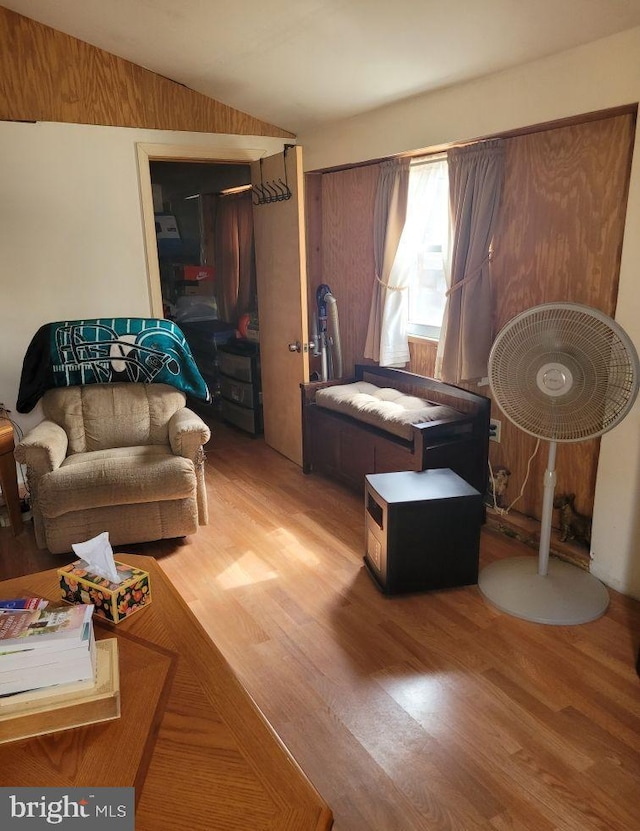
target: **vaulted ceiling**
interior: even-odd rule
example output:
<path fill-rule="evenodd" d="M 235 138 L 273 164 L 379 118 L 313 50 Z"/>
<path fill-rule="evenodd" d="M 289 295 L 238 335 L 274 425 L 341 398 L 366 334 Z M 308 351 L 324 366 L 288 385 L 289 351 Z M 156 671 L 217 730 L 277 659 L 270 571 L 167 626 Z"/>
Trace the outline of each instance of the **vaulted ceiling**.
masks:
<path fill-rule="evenodd" d="M 122 57 L 244 112 L 298 134 L 326 122 L 348 117 L 407 97 L 465 81 L 568 49 L 640 25 L 640 0 L 382 0 L 55 0 L 5 0 L 3 6 Z"/>

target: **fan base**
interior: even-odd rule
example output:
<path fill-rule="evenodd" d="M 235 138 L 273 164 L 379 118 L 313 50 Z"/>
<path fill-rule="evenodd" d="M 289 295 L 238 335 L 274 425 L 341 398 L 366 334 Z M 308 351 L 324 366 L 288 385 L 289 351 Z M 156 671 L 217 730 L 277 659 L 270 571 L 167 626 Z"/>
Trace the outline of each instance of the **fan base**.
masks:
<path fill-rule="evenodd" d="M 568 563 L 554 559 L 549 560 L 547 575 L 538 575 L 538 560 L 533 557 L 519 557 L 497 561 L 484 568 L 479 575 L 478 586 L 485 599 L 500 610 L 513 616 L 534 622 L 553 625 L 574 625 L 589 622 L 603 615 L 608 606 L 609 596 L 606 587 L 589 573 Z"/>

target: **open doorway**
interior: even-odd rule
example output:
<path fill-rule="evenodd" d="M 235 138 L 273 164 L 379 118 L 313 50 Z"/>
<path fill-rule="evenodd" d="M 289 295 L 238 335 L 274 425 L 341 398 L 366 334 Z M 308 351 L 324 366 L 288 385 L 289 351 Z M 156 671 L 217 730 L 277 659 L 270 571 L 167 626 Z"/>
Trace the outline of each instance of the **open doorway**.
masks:
<path fill-rule="evenodd" d="M 164 316 L 180 320 L 201 320 L 213 316 L 237 328 L 239 315 L 252 311 L 256 304 L 255 271 L 249 165 L 175 161 L 150 161 L 150 170 L 163 310 Z"/>
<path fill-rule="evenodd" d="M 149 162 L 163 316 L 174 321 L 182 330 L 212 395 L 214 413 L 229 416 L 230 405 L 243 401 L 250 411 L 240 410 L 241 424 L 250 424 L 253 432 L 261 432 L 261 415 L 259 411 L 258 386 L 242 397 L 236 396 L 225 373 L 225 354 L 229 349 L 235 354 L 239 349 L 251 356 L 257 353 L 257 343 L 244 345 L 237 337 L 241 332 L 244 339 L 254 331 L 257 339 L 257 297 L 250 166 L 246 164 L 220 164 L 205 162 L 155 160 Z"/>
<path fill-rule="evenodd" d="M 260 327 L 259 342 L 260 394 L 250 400 L 259 399 L 262 411 L 265 441 L 276 450 L 297 464 L 302 465 L 302 430 L 300 412 L 300 384 L 309 379 L 307 288 L 306 283 L 302 151 L 299 146 L 291 146 L 263 137 L 264 147 L 258 150 L 234 139 L 234 146 L 223 147 L 150 144 L 137 144 L 137 150 L 142 212 L 149 280 L 150 314 L 161 318 L 163 312 L 152 191 L 149 166 L 151 162 L 163 160 L 220 163 L 251 163 L 252 182 L 257 185 L 283 177 L 288 183 L 291 198 L 254 209 L 253 217 L 256 246 L 256 276 Z M 250 360 L 243 355 L 243 364 Z"/>
<path fill-rule="evenodd" d="M 263 158 L 268 151 L 264 148 L 256 148 L 240 146 L 215 148 L 202 146 L 138 143 L 136 147 L 141 198 L 142 217 L 145 240 L 149 292 L 150 312 L 157 317 L 163 317 L 163 305 L 158 255 L 154 204 L 151 177 L 151 165 L 155 162 L 178 162 L 188 164 L 202 164 L 221 168 L 237 165 L 250 171 L 251 163 Z"/>

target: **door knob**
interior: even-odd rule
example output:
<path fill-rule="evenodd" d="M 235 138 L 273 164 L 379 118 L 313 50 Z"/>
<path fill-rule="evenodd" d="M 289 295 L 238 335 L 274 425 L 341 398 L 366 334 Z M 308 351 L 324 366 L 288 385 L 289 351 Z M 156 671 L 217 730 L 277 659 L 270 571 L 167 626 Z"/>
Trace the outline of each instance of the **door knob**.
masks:
<path fill-rule="evenodd" d="M 310 350 L 314 348 L 315 345 L 313 341 L 303 344 L 299 340 L 294 343 L 288 343 L 288 350 L 293 353 L 294 352 L 302 352 L 306 353 Z"/>

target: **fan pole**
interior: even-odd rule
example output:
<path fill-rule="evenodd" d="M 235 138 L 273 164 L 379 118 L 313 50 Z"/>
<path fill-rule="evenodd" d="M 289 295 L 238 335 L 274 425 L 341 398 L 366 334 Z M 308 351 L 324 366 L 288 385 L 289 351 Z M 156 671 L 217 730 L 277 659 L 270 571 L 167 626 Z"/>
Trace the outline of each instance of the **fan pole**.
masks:
<path fill-rule="evenodd" d="M 543 485 L 544 487 L 538 563 L 538 574 L 546 577 L 548 570 L 554 493 L 556 484 L 556 472 L 555 468 L 557 444 L 555 441 L 549 441 L 547 468 L 545 472 Z"/>

